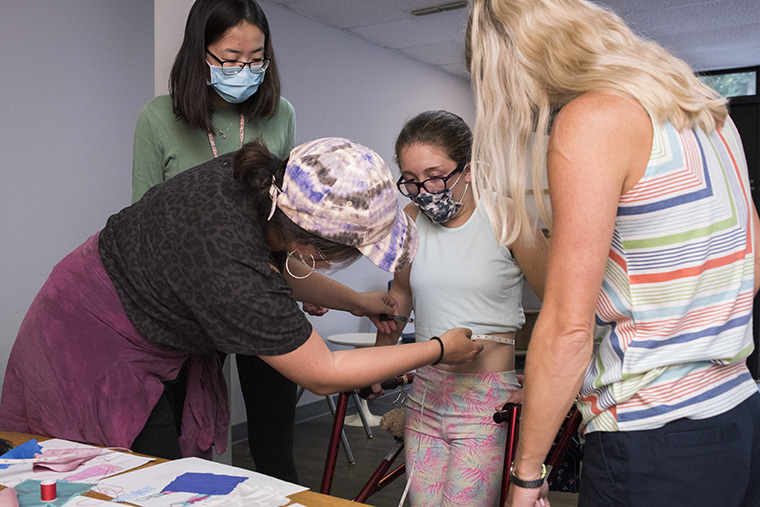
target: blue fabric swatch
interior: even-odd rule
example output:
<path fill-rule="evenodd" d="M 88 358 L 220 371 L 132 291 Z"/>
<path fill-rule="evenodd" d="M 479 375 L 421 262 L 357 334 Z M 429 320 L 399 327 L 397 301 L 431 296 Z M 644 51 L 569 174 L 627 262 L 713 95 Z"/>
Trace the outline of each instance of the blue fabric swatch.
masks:
<path fill-rule="evenodd" d="M 35 453 L 42 453 L 42 448 L 34 438 L 12 449 L 1 456 L 2 459 L 24 459 L 33 458 Z M 9 465 L 0 465 L 0 469 L 6 469 Z"/>
<path fill-rule="evenodd" d="M 212 495 L 226 495 L 233 491 L 238 484 L 245 481 L 247 477 L 232 476 L 207 473 L 195 473 L 189 472 L 181 475 L 176 478 L 162 490 L 165 492 L 181 492 Z"/>

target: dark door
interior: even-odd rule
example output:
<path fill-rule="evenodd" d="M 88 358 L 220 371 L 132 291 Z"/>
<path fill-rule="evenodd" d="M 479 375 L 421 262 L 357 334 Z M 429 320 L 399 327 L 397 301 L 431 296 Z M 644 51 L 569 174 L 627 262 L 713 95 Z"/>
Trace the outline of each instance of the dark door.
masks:
<path fill-rule="evenodd" d="M 730 115 L 736 126 L 741 138 L 747 160 L 752 197 L 756 208 L 760 210 L 760 162 L 757 157 L 760 145 L 760 97 L 756 94 L 751 96 L 731 97 L 730 102 Z M 760 296 L 756 296 L 754 301 L 753 320 L 753 330 L 755 345 L 755 350 L 748 359 L 748 366 L 754 378 L 760 381 Z M 755 232 L 760 235 L 760 230 Z"/>

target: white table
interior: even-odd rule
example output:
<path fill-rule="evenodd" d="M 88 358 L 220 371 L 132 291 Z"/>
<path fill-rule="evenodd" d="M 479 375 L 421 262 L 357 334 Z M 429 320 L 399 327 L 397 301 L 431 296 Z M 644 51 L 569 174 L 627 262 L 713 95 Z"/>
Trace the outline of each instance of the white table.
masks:
<path fill-rule="evenodd" d="M 353 333 L 347 333 L 331 335 L 326 338 L 329 342 L 337 345 L 350 346 L 357 348 L 370 347 L 375 346 L 376 333 L 366 332 L 357 332 Z M 369 411 L 368 405 L 366 400 L 362 398 L 360 400 L 358 409 L 362 411 L 369 426 L 378 426 L 380 421 L 381 417 L 373 414 Z M 359 427 L 364 426 L 361 417 L 358 413 L 345 417 L 344 424 L 350 426 Z"/>

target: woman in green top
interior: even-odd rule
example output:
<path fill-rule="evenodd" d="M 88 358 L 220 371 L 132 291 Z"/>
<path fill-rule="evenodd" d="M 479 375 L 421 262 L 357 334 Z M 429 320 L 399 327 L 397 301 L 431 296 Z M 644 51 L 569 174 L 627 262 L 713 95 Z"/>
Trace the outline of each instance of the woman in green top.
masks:
<path fill-rule="evenodd" d="M 170 95 L 158 96 L 144 106 L 138 118 L 134 141 L 133 170 L 133 202 L 137 201 L 151 188 L 190 168 L 223 154 L 237 150 L 246 142 L 259 138 L 274 155 L 286 160 L 294 145 L 295 117 L 293 106 L 280 95 L 280 79 L 267 19 L 260 6 L 253 0 L 196 0 L 190 11 L 183 40 L 170 74 Z M 236 359 L 247 413 L 249 446 L 258 472 L 293 482 L 298 482 L 293 453 L 293 431 L 297 386 L 256 357 L 237 355 Z M 184 391 L 184 383 L 180 377 L 177 383 L 180 397 Z M 254 417 L 255 412 L 266 413 L 269 417 Z"/>
<path fill-rule="evenodd" d="M 184 39 L 170 73 L 170 94 L 157 97 L 144 106 L 137 121 L 134 143 L 133 166 L 133 202 L 138 201 L 147 190 L 191 167 L 240 148 L 244 142 L 260 138 L 275 155 L 285 159 L 294 145 L 295 131 L 295 114 L 292 105 L 280 95 L 280 80 L 267 20 L 259 5 L 253 0 L 198 0 L 193 5 L 186 24 Z"/>

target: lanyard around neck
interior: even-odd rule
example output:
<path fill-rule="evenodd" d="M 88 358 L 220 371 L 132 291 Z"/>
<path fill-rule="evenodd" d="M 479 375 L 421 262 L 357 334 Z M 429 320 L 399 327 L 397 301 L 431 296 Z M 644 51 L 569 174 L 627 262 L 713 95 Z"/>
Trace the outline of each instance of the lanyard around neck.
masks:
<path fill-rule="evenodd" d="M 216 145 L 213 138 L 213 134 L 210 132 L 207 133 L 208 137 L 214 158 L 218 158 L 218 153 Z M 240 116 L 240 147 L 242 147 L 244 138 L 244 129 L 245 123 L 244 116 L 242 113 Z"/>

